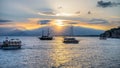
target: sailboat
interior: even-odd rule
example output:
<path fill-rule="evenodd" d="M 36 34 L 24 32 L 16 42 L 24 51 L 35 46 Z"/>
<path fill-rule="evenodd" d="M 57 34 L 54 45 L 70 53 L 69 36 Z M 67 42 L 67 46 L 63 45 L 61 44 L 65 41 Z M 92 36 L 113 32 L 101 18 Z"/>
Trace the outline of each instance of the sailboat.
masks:
<path fill-rule="evenodd" d="M 73 35 L 73 26 L 71 24 L 71 36 L 69 37 L 65 37 L 63 43 L 69 43 L 78 44 L 79 42 L 76 38 L 72 37 Z"/>
<path fill-rule="evenodd" d="M 54 37 L 50 36 L 50 32 L 48 27 L 48 30 L 47 35 L 44 35 L 44 31 L 42 29 L 42 36 L 38 38 L 41 40 L 53 40 L 53 38 Z"/>

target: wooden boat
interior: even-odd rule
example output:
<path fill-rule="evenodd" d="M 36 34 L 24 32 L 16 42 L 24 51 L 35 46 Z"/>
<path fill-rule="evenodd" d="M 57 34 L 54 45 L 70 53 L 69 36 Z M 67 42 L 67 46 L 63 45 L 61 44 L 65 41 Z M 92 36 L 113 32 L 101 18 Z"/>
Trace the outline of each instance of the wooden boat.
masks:
<path fill-rule="evenodd" d="M 53 40 L 53 38 L 54 37 L 50 36 L 49 28 L 48 27 L 48 32 L 46 36 L 44 35 L 44 31 L 42 31 L 42 36 L 38 38 L 41 40 Z"/>
<path fill-rule="evenodd" d="M 42 40 L 53 40 L 53 37 L 47 36 L 43 36 L 38 39 Z"/>

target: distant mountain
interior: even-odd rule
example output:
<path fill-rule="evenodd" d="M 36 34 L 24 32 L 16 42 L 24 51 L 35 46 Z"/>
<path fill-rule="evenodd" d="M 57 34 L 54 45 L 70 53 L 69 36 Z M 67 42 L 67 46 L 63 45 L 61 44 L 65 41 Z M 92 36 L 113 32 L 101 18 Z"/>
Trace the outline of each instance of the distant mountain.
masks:
<path fill-rule="evenodd" d="M 1 36 L 4 36 L 2 35 L 7 36 L 40 36 L 42 31 L 43 30 L 44 30 L 44 34 L 47 34 L 47 27 L 43 27 L 45 28 L 41 28 L 33 30 L 24 30 L 26 31 L 19 30 L 15 29 L 17 30 L 8 31 L 4 32 L 6 31 L 0 33 Z M 78 35 L 76 36 L 81 35 L 98 35 L 104 32 L 105 31 L 92 29 L 79 27 L 74 27 L 73 31 L 74 35 Z M 57 32 L 56 29 L 54 29 L 50 28 L 50 31 L 52 35 L 70 35 L 71 33 L 71 29 L 70 28 L 72 27 L 68 27 L 66 28 L 62 31 L 61 32 Z"/>
<path fill-rule="evenodd" d="M 100 37 L 113 38 L 120 38 L 120 27 L 116 28 L 114 28 L 110 30 L 106 31 L 100 35 Z"/>
<path fill-rule="evenodd" d="M 78 27 L 73 27 L 73 35 L 77 36 L 82 35 L 99 35 L 105 31 L 102 30 L 97 30 L 88 28 Z M 57 33 L 54 34 L 58 35 L 71 35 L 71 27 L 66 27 L 68 28 L 64 29 L 64 31 L 60 33 L 55 34 Z"/>

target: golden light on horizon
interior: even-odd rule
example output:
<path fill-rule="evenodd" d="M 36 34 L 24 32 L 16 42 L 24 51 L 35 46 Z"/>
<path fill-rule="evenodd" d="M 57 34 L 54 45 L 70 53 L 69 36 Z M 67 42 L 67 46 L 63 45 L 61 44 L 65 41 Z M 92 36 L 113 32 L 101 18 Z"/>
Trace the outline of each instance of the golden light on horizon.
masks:
<path fill-rule="evenodd" d="M 108 30 L 115 27 L 116 26 L 108 25 L 96 24 L 83 23 L 78 23 L 80 24 L 73 25 L 76 26 L 86 28 L 98 30 Z"/>
<path fill-rule="evenodd" d="M 51 23 L 52 27 L 56 33 L 62 33 L 60 32 L 64 31 L 64 27 L 63 20 L 55 20 L 51 21 Z"/>
<path fill-rule="evenodd" d="M 19 23 L 11 24 L 11 26 L 15 26 L 17 29 L 24 30 L 34 30 L 42 27 L 42 26 L 33 22 L 27 22 L 25 23 Z"/>
<path fill-rule="evenodd" d="M 75 21 L 69 20 L 55 19 L 50 19 L 50 20 L 49 24 L 42 25 L 40 24 L 39 23 L 40 20 L 44 20 L 45 19 L 35 18 L 28 18 L 28 21 L 22 22 L 13 22 L 7 23 L 0 25 L 0 27 L 3 27 L 1 28 L 6 27 L 13 28 L 21 30 L 31 30 L 40 29 L 42 27 L 48 27 L 46 26 L 51 25 L 52 28 L 55 29 L 56 32 L 62 32 L 66 29 L 68 25 L 70 25 L 71 22 L 78 22 L 75 24 L 72 25 L 76 27 L 81 27 L 90 29 L 101 30 L 108 30 L 112 28 L 115 28 L 117 26 L 109 24 L 108 25 L 100 24 L 92 24 L 87 22 Z"/>
<path fill-rule="evenodd" d="M 56 16 L 73 16 L 73 14 L 67 13 L 57 13 Z"/>
<path fill-rule="evenodd" d="M 55 24 L 58 26 L 64 26 L 63 21 L 64 20 L 56 20 Z"/>

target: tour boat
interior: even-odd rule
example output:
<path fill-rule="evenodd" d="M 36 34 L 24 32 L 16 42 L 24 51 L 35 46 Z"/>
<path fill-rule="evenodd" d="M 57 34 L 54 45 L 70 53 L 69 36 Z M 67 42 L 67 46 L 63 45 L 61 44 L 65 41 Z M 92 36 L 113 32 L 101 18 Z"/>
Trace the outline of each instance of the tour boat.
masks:
<path fill-rule="evenodd" d="M 76 44 L 80 42 L 74 38 L 70 38 L 69 36 L 69 38 L 67 37 L 65 38 L 64 39 L 63 43 L 76 43 Z"/>
<path fill-rule="evenodd" d="M 2 42 L 1 47 L 1 49 L 6 49 L 4 50 L 8 49 L 6 50 L 13 49 L 20 49 L 22 44 L 21 45 L 21 41 L 18 39 L 9 39 L 11 40 L 6 39 L 6 40 Z"/>

